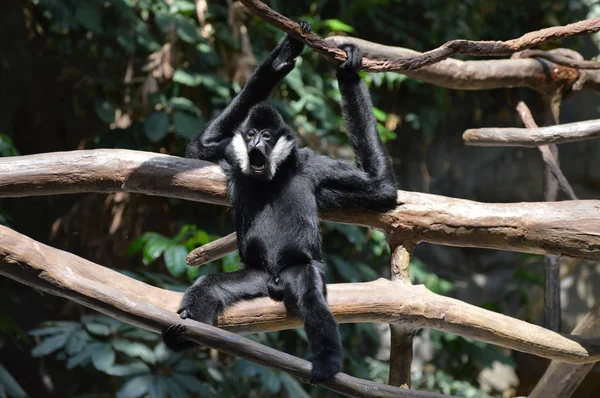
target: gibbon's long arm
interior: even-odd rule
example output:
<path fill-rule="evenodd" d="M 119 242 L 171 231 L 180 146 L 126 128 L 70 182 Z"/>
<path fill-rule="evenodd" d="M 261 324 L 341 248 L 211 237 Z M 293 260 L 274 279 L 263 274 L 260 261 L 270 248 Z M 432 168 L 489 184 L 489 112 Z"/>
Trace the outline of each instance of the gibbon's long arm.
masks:
<path fill-rule="evenodd" d="M 271 53 L 256 69 L 240 92 L 220 115 L 209 123 L 204 132 L 196 137 L 188 144 L 185 156 L 189 158 L 195 158 L 215 162 L 219 161 L 225 158 L 226 149 L 236 130 L 248 115 L 251 108 L 255 105 L 267 99 L 274 88 L 295 66 L 295 59 L 304 48 L 304 44 L 286 34 Z M 305 31 L 310 30 L 310 25 L 300 22 L 301 28 Z"/>
<path fill-rule="evenodd" d="M 337 77 L 342 97 L 342 113 L 356 156 L 356 167 L 346 162 L 335 160 L 325 157 L 317 156 L 319 187 L 317 198 L 321 208 L 359 207 L 377 211 L 388 210 L 396 205 L 396 183 L 390 158 L 379 136 L 369 92 L 357 72 L 361 65 L 362 53 L 357 46 L 348 44 L 341 47 L 348 54 L 348 60 L 338 67 Z"/>

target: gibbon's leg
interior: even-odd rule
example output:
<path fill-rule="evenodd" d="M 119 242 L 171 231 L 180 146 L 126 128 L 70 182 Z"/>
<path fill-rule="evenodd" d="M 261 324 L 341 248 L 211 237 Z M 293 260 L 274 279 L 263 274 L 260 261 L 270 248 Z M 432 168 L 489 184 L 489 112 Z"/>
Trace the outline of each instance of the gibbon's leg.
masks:
<path fill-rule="evenodd" d="M 201 276 L 185 293 L 178 311 L 182 319 L 190 318 L 203 323 L 214 324 L 218 316 L 229 306 L 239 301 L 268 296 L 267 285 L 270 275 L 261 270 L 251 269 L 243 269 L 238 271 Z M 176 327 L 181 325 L 173 325 L 163 331 L 163 342 L 173 351 L 181 351 L 195 346 L 195 344 L 184 339 L 182 335 L 186 328 Z"/>
<path fill-rule="evenodd" d="M 342 370 L 342 354 L 341 339 L 337 323 L 328 306 L 326 299 L 326 287 L 324 281 L 324 264 L 314 261 L 309 265 L 302 265 L 286 267 L 280 272 L 280 278 L 284 288 L 284 303 L 288 311 L 297 313 L 303 320 L 312 356 L 312 363 L 311 384 L 318 384 L 329 379 Z"/>

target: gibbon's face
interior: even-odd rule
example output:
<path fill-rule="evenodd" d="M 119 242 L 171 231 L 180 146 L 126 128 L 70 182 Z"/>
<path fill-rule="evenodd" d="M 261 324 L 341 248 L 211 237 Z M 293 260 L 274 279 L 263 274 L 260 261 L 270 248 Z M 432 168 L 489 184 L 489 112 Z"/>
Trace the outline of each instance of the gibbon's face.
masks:
<path fill-rule="evenodd" d="M 261 180 L 269 181 L 275 176 L 277 169 L 288 156 L 296 144 L 294 139 L 287 134 L 285 125 L 276 111 L 269 107 L 261 107 L 252 111 L 240 130 L 234 136 L 232 143 L 236 159 L 243 173 Z"/>

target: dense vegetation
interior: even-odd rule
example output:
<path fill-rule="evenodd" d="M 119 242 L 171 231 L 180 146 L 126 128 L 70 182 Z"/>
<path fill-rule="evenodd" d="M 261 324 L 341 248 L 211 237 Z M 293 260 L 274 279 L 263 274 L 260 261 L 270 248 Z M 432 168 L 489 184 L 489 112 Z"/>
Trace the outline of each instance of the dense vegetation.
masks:
<path fill-rule="evenodd" d="M 9 156 L 63 150 L 102 148 L 124 148 L 181 155 L 187 141 L 212 117 L 230 101 L 259 60 L 273 47 L 283 33 L 249 14 L 238 2 L 209 0 L 206 11 L 195 7 L 206 2 L 183 0 L 9 0 L 0 8 L 0 31 L 8 41 L 0 41 L 0 156 Z M 201 396 L 206 397 L 323 397 L 333 395 L 322 388 L 312 388 L 282 373 L 204 349 L 178 356 L 166 351 L 158 336 L 99 315 L 63 299 L 50 296 L 0 278 L 0 397 L 44 396 L 75 397 Z M 13 199 L 0 201 L 0 222 L 32 237 L 157 286 L 182 291 L 199 274 L 238 269 L 237 254 L 196 269 L 185 265 L 185 255 L 192 249 L 233 231 L 227 209 L 177 200 L 121 194 Z M 425 51 L 453 38 L 506 40 L 538 28 L 575 21 L 587 17 L 587 1 L 549 0 L 514 2 L 495 0 L 440 1 L 430 0 L 379 0 L 271 1 L 266 3 L 292 19 L 309 21 L 318 35 L 348 34 L 377 42 Z M 514 124 L 507 98 L 511 90 L 465 93 L 436 88 L 393 73 L 363 74 L 372 91 L 380 134 L 391 150 L 401 186 L 414 187 L 410 179 L 426 180 L 426 174 L 415 176 L 419 162 L 413 159 L 443 135 L 460 136 L 460 126 L 481 126 L 483 115 L 493 115 L 498 124 Z M 277 89 L 273 101 L 300 134 L 302 143 L 335 157 L 352 157 L 339 113 L 339 96 L 331 62 L 306 49 L 294 70 Z M 435 349 L 434 358 L 413 375 L 414 387 L 466 396 L 489 396 L 480 390 L 476 375 L 495 360 L 515 366 L 509 352 L 459 337 L 431 331 L 428 336 Z M 368 281 L 389 274 L 389 249 L 383 233 L 353 226 L 323 223 L 324 243 L 329 282 Z M 388 366 L 386 356 L 378 353 L 383 328 L 366 324 L 342 325 L 346 373 L 386 383 Z M 253 335 L 257 341 L 306 358 L 305 332 L 300 330 Z M 433 274 L 425 264 L 414 258 L 411 277 L 438 293 L 451 294 L 454 284 Z M 521 302 L 527 304 L 527 286 L 539 284 L 538 274 L 517 268 L 515 285 L 507 286 L 506 294 L 518 292 Z M 583 41 L 575 38 L 561 45 L 577 50 Z M 431 191 L 448 193 L 442 181 Z M 488 302 L 489 308 L 502 308 L 503 302 Z"/>

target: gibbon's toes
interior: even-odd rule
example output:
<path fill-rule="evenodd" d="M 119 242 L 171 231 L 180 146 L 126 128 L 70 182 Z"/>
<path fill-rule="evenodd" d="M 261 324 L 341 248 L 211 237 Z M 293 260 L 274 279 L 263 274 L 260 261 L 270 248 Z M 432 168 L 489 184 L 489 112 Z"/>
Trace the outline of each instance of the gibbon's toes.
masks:
<path fill-rule="evenodd" d="M 162 339 L 165 345 L 172 351 L 176 352 L 180 352 L 185 350 L 196 346 L 197 345 L 193 342 L 185 339 L 184 334 L 186 327 L 180 324 L 175 324 L 168 327 L 162 331 Z"/>
<path fill-rule="evenodd" d="M 362 51 L 359 47 L 354 44 L 348 44 L 350 43 L 339 46 L 339 48 L 345 51 L 347 55 L 347 60 L 343 62 L 340 66 L 342 69 L 348 72 L 357 72 L 362 66 Z"/>
<path fill-rule="evenodd" d="M 312 369 L 310 381 L 310 384 L 315 385 L 319 384 L 330 379 L 334 376 L 341 371 L 341 365 L 338 359 L 330 360 L 332 359 L 327 359 L 323 361 L 312 361 Z"/>
<path fill-rule="evenodd" d="M 192 318 L 191 314 L 190 313 L 187 309 L 183 308 L 178 311 L 178 312 L 181 318 L 183 319 Z"/>
<path fill-rule="evenodd" d="M 300 24 L 301 29 L 304 33 L 308 33 L 311 32 L 312 28 L 312 26 L 308 23 L 304 21 L 299 21 L 299 26 Z"/>

